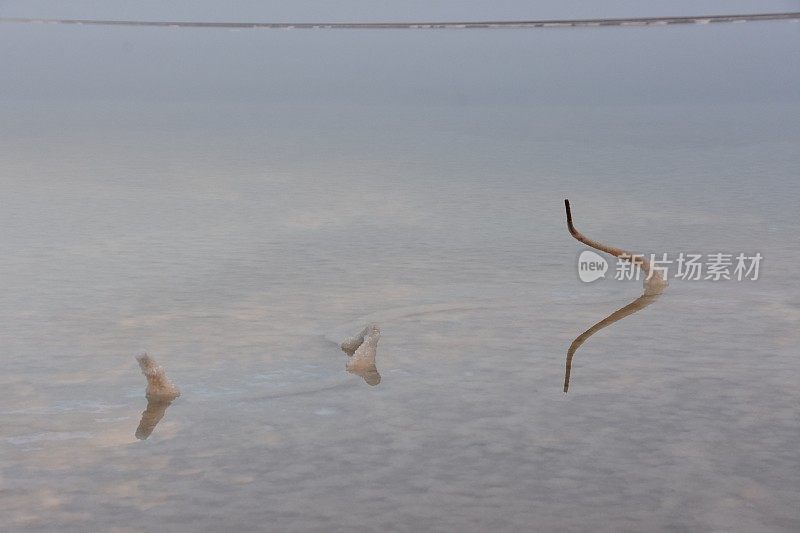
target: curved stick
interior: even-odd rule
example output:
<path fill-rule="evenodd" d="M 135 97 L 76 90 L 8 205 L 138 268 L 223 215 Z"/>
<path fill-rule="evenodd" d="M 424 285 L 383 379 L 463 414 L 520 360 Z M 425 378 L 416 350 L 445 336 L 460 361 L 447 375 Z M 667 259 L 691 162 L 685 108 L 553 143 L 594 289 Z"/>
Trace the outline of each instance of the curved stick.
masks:
<path fill-rule="evenodd" d="M 622 249 L 602 244 L 585 236 L 574 227 L 569 200 L 565 198 L 565 203 L 568 229 L 571 235 L 580 242 L 598 250 L 622 259 L 630 261 L 641 268 L 646 274 L 644 282 L 644 292 L 641 296 L 622 308 L 612 313 L 602 320 L 598 322 L 582 333 L 572 342 L 567 352 L 564 385 L 564 393 L 568 392 L 572 361 L 575 353 L 581 345 L 597 332 L 634 313 L 646 307 L 655 301 L 665 288 L 667 284 L 660 272 L 653 270 L 650 264 L 645 258 Z"/>
<path fill-rule="evenodd" d="M 657 277 L 663 282 L 663 279 L 659 272 L 653 272 L 650 264 L 643 256 L 615 247 L 602 244 L 585 236 L 579 231 L 575 227 L 572 220 L 572 215 L 569 200 L 565 198 L 565 204 L 568 230 L 573 237 L 580 242 L 595 249 L 625 260 L 629 261 L 638 266 L 645 272 L 647 280 Z"/>
<path fill-rule="evenodd" d="M 569 200 L 565 198 L 565 204 L 567 220 L 567 226 L 570 233 L 576 240 L 599 251 L 601 251 L 630 262 L 640 267 L 646 273 L 644 281 L 645 294 L 660 294 L 667 284 L 660 272 L 652 269 L 650 262 L 645 259 L 642 254 L 637 254 L 615 247 L 602 244 L 585 236 L 579 231 L 575 227 L 572 220 L 572 215 Z"/>

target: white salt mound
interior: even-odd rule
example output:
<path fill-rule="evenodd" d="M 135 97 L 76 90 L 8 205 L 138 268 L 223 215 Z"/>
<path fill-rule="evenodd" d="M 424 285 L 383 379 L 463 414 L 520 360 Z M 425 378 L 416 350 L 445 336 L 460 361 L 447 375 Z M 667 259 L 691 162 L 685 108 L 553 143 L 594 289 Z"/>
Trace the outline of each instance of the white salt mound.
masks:
<path fill-rule="evenodd" d="M 348 338 L 340 344 L 341 349 L 350 356 L 346 365 L 346 370 L 361 376 L 369 385 L 374 386 L 380 383 L 380 374 L 378 373 L 375 361 L 378 341 L 380 340 L 380 328 L 375 324 L 369 324 L 356 336 Z"/>
<path fill-rule="evenodd" d="M 180 396 L 180 391 L 166 376 L 164 368 L 145 352 L 141 352 L 136 358 L 139 364 L 143 374 L 147 379 L 148 383 L 146 393 L 146 398 L 169 399 L 173 399 Z"/>

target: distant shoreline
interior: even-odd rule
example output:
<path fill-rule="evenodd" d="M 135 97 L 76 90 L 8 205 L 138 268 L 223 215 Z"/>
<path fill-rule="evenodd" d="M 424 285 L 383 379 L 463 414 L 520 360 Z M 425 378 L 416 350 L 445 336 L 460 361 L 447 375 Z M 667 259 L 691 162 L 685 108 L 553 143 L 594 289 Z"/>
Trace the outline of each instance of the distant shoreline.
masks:
<path fill-rule="evenodd" d="M 108 20 L 75 19 L 56 19 L 0 17 L 0 23 L 122 26 L 239 29 L 504 29 L 527 28 L 568 27 L 641 26 L 657 26 L 687 24 L 731 23 L 755 21 L 800 20 L 800 12 L 695 16 L 586 19 L 522 20 L 516 21 L 468 21 L 454 22 L 450 21 L 430 22 L 336 22 L 332 23 L 312 22 L 214 22 L 180 21 Z"/>

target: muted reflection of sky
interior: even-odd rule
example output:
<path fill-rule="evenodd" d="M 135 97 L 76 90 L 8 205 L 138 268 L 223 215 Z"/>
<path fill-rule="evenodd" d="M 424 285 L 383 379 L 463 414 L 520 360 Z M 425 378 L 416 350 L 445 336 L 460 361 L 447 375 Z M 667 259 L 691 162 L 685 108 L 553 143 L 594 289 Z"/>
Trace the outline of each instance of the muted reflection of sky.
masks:
<path fill-rule="evenodd" d="M 5 392 L 0 412 L 0 513 L 8 530 L 210 531 L 267 528 L 284 531 L 604 531 L 639 530 L 792 531 L 799 529 L 797 467 L 800 297 L 796 284 L 799 120 L 797 24 L 780 22 L 694 27 L 488 32 L 244 32 L 3 25 L 0 114 L 0 384 Z M 562 393 L 566 349 L 579 332 L 641 294 L 641 284 L 605 281 L 583 286 L 573 269 L 580 248 L 565 232 L 562 198 L 571 198 L 577 224 L 587 235 L 640 251 L 762 252 L 762 279 L 748 283 L 675 283 L 652 305 L 592 337 L 574 357 L 569 395 Z M 145 348 L 183 390 L 146 441 L 134 435 L 147 402 L 134 355 Z M 335 343 L 372 320 L 382 327 L 376 360 L 382 383 L 372 388 L 345 370 L 346 356 Z M 117 16 L 121 4 L 3 2 L 2 15 Z M 484 12 L 453 4 L 404 4 L 404 13 Z M 127 16 L 162 14 L 153 3 L 124 8 Z M 578 7 L 549 4 L 542 16 L 575 15 Z M 206 4 L 196 4 L 198 19 L 221 13 Z M 235 13 L 272 15 L 252 2 Z M 500 5 L 507 14 L 527 12 L 527 3 Z M 638 4 L 614 3 L 623 15 Z M 176 16 L 189 4 L 169 4 Z M 708 13 L 724 5 L 707 1 Z"/>

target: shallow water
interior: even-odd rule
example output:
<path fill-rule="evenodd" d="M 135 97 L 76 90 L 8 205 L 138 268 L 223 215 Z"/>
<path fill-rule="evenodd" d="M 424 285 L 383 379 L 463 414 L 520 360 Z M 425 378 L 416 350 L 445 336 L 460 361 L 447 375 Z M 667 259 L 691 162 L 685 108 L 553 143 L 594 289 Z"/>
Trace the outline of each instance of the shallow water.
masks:
<path fill-rule="evenodd" d="M 796 281 L 800 151 L 800 106 L 790 101 L 624 105 L 539 105 L 472 101 L 399 103 L 236 101 L 187 102 L 117 99 L 6 98 L 2 107 L 0 311 L 3 401 L 0 406 L 0 510 L 9 529 L 201 531 L 271 529 L 283 531 L 531 531 L 637 530 L 790 531 L 800 528 L 797 506 L 800 295 Z M 571 198 L 578 227 L 591 237 L 640 251 L 761 252 L 765 259 L 758 282 L 673 282 L 656 302 L 593 336 L 578 350 L 572 363 L 569 394 L 562 392 L 567 349 L 580 332 L 641 295 L 641 282 L 579 282 L 574 266 L 580 247 L 565 230 L 563 198 Z M 146 440 L 135 437 L 147 400 L 134 354 L 147 349 L 182 391 Z M 347 357 L 336 344 L 371 321 L 380 325 L 377 387 L 344 370 Z"/>

